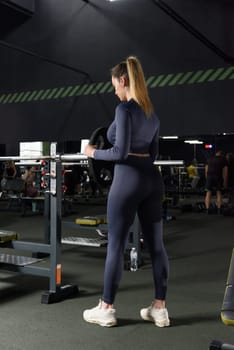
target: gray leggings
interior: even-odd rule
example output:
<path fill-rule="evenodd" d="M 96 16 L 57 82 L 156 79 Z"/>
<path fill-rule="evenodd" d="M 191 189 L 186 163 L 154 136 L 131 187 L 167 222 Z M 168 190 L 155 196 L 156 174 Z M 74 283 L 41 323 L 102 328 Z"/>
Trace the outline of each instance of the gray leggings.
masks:
<path fill-rule="evenodd" d="M 148 246 L 152 263 L 155 291 L 155 299 L 165 300 L 166 296 L 168 275 L 168 258 L 163 244 L 162 217 L 162 206 L 163 184 L 161 175 L 158 170 L 152 163 L 152 159 L 131 156 L 125 162 L 115 165 L 114 177 L 109 194 L 107 208 L 108 232 L 108 242 L 107 253 L 104 276 L 104 288 L 102 300 L 109 304 L 113 304 L 122 274 L 124 259 L 124 252 L 128 236 L 129 229 L 132 224 L 137 212 L 140 222 L 144 241 Z"/>

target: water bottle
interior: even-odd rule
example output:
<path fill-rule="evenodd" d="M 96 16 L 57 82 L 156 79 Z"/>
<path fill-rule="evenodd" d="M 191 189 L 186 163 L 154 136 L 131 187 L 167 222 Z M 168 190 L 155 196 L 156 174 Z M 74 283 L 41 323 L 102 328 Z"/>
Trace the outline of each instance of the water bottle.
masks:
<path fill-rule="evenodd" d="M 135 247 L 133 247 L 130 251 L 130 270 L 133 271 L 137 271 L 138 267 L 138 260 L 137 251 Z"/>

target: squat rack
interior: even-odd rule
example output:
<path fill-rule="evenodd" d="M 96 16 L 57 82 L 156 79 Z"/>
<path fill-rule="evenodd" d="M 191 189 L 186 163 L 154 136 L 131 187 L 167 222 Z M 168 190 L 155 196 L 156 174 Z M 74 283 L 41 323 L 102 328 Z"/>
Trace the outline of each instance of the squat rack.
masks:
<path fill-rule="evenodd" d="M 60 301 L 72 295 L 78 294 L 79 290 L 77 285 L 68 285 L 62 286 L 61 244 L 61 219 L 62 187 L 62 161 L 77 160 L 84 159 L 84 156 L 79 154 L 69 155 L 59 155 L 56 153 L 57 143 L 52 142 L 50 146 L 50 156 L 35 157 L 39 160 L 46 160 L 50 162 L 49 173 L 45 175 L 49 176 L 49 190 L 46 190 L 45 193 L 49 202 L 49 215 L 48 242 L 44 243 L 38 243 L 23 241 L 19 241 L 15 239 L 5 246 L 15 249 L 30 251 L 34 254 L 39 253 L 50 256 L 50 263 L 49 267 L 36 266 L 34 263 L 41 261 L 41 259 L 32 258 L 32 259 L 14 255 L 11 256 L 2 254 L 1 261 L 1 268 L 26 274 L 42 276 L 49 278 L 49 290 L 43 293 L 40 301 L 47 304 Z M 11 160 L 15 161 L 26 160 L 31 160 L 31 157 L 11 156 L 4 157 L 0 157 L 0 161 L 4 161 Z"/>

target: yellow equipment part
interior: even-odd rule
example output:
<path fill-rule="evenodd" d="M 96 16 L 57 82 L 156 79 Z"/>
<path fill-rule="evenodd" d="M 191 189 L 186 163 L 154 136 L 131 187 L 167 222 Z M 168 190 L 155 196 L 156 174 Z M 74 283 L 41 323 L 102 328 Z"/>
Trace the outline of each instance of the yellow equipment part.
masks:
<path fill-rule="evenodd" d="M 232 255 L 230 264 L 228 274 L 226 285 L 223 302 L 221 313 L 221 318 L 222 322 L 226 325 L 234 325 L 234 248 L 232 251 Z"/>
<path fill-rule="evenodd" d="M 105 217 L 91 216 L 84 216 L 86 217 L 78 218 L 75 220 L 76 224 L 82 225 L 95 226 L 99 225 L 100 224 L 105 224 L 107 223 L 107 219 Z"/>
<path fill-rule="evenodd" d="M 13 240 L 17 240 L 18 238 L 17 233 L 16 233 L 12 231 L 10 231 L 0 230 L 0 243 L 2 243 L 9 242 Z"/>

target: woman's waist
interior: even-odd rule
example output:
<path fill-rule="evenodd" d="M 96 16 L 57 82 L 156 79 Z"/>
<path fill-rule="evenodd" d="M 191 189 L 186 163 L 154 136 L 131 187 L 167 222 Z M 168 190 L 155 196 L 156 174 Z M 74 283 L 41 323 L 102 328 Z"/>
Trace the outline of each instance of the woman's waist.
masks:
<path fill-rule="evenodd" d="M 154 171 L 155 167 L 154 162 L 150 154 L 146 153 L 128 153 L 128 157 L 126 159 L 119 161 L 115 163 L 115 166 L 124 166 L 136 168 L 136 169 L 146 171 L 146 169 L 150 169 Z"/>
<path fill-rule="evenodd" d="M 128 153 L 128 156 L 140 157 L 145 158 L 150 157 L 150 154 L 148 153 Z"/>

